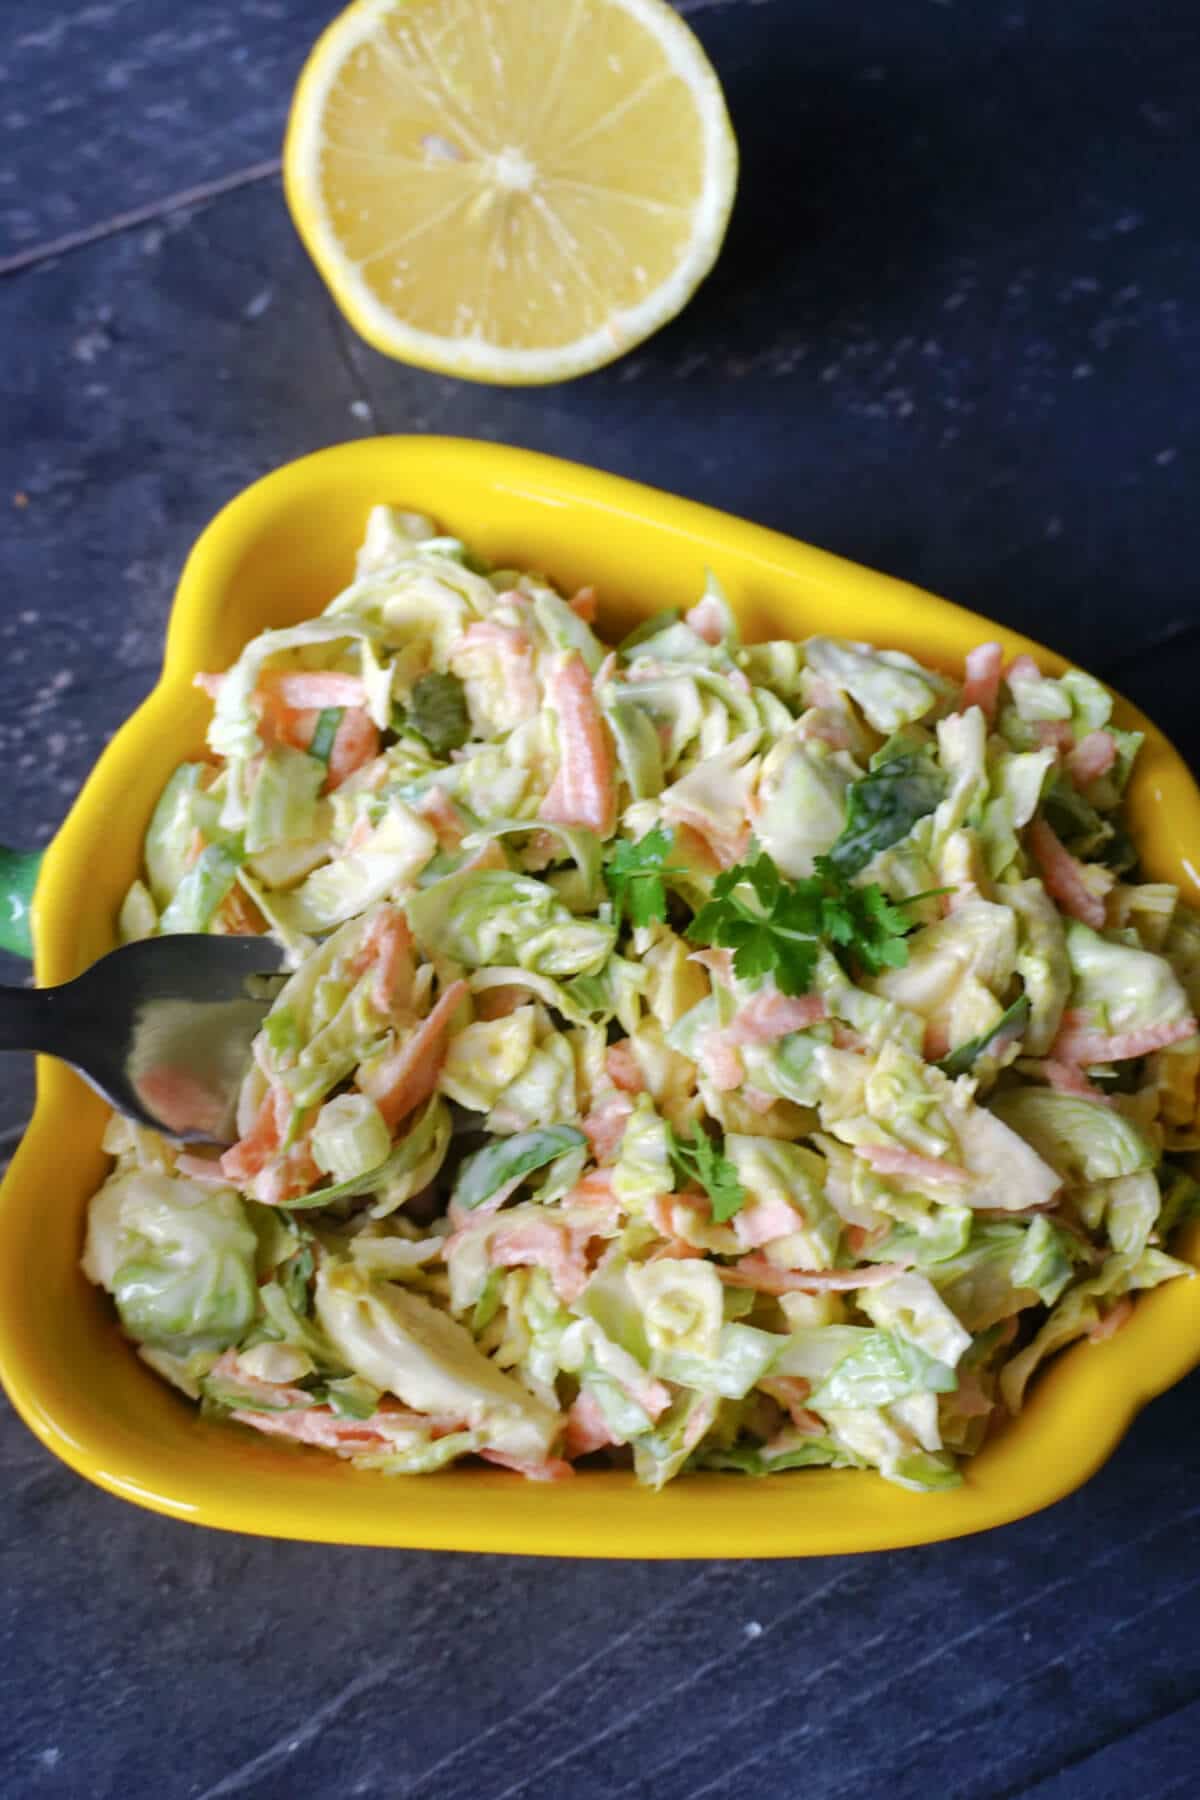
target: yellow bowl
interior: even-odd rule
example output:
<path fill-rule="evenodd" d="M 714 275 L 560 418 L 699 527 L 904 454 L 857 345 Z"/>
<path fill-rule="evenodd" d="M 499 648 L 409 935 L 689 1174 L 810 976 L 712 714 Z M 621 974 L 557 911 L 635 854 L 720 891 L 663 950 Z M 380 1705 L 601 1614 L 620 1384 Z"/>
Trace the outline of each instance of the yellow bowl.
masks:
<path fill-rule="evenodd" d="M 103 1104 L 64 1066 L 41 1059 L 35 1117 L 0 1191 L 0 1374 L 19 1412 L 52 1452 L 107 1490 L 163 1513 L 226 1529 L 316 1541 L 586 1556 L 712 1557 L 823 1554 L 874 1550 L 950 1538 L 1025 1516 L 1075 1489 L 1107 1458 L 1142 1404 L 1200 1362 L 1200 1281 L 1173 1282 L 1140 1299 L 1130 1323 L 1109 1341 L 1068 1351 L 1037 1384 L 1026 1412 L 970 1463 L 961 1489 L 921 1496 L 868 1474 L 814 1470 L 754 1480 L 713 1473 L 682 1478 L 656 1497 L 619 1472 L 589 1473 L 552 1488 L 476 1468 L 394 1480 L 205 1419 L 151 1374 L 117 1333 L 108 1301 L 77 1270 L 86 1201 L 103 1174 Z M 500 564 L 541 567 L 566 587 L 595 583 L 610 635 L 660 607 L 692 602 L 711 566 L 723 581 L 749 638 L 826 631 L 901 647 L 935 664 L 953 665 L 986 634 L 1058 671 L 1063 659 L 952 604 L 764 529 L 616 477 L 516 449 L 438 438 L 394 438 L 345 444 L 295 462 L 251 486 L 210 524 L 187 561 L 171 618 L 160 684 L 107 748 L 46 856 L 33 907 L 38 981 L 63 982 L 112 946 L 115 913 L 138 864 L 143 833 L 158 791 L 175 763 L 199 751 L 209 704 L 190 686 L 194 671 L 223 669 L 252 634 L 314 614 L 348 581 L 368 506 L 380 499 L 427 512 Z M 1135 836 L 1150 876 L 1177 881 L 1189 901 L 1200 902 L 1200 796 L 1177 752 L 1137 711 L 1120 701 L 1117 720 L 1147 733 L 1129 801 Z"/>

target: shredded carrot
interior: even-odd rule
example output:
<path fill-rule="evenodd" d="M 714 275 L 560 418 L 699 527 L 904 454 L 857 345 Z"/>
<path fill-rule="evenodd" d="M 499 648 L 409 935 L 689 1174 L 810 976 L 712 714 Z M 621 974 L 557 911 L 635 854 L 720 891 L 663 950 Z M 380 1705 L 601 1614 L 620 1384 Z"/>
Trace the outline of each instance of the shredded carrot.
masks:
<path fill-rule="evenodd" d="M 976 647 L 969 652 L 965 660 L 966 676 L 958 708 L 963 711 L 974 705 L 979 706 L 989 721 L 993 718 L 996 710 L 999 686 L 1003 665 L 1003 648 L 997 642 L 987 642 Z"/>
<path fill-rule="evenodd" d="M 459 979 L 450 984 L 431 1011 L 369 1075 L 360 1069 L 358 1079 L 360 1088 L 374 1100 L 390 1130 L 433 1093 L 444 1060 L 449 1024 L 468 991 L 465 981 Z"/>
<path fill-rule="evenodd" d="M 1090 1028 L 1087 1014 L 1068 1008 L 1052 1050 L 1052 1058 L 1062 1064 L 1085 1065 L 1128 1060 L 1150 1054 L 1195 1036 L 1200 1028 L 1196 1019 L 1190 1015 L 1176 1022 L 1150 1025 L 1119 1033 L 1108 1033 Z"/>
<path fill-rule="evenodd" d="M 1088 1334 L 1089 1342 L 1099 1342 L 1116 1334 L 1128 1321 L 1133 1311 L 1133 1302 L 1128 1294 L 1118 1299 L 1091 1330 Z"/>
<path fill-rule="evenodd" d="M 1084 786 L 1108 773 L 1117 760 L 1117 743 L 1110 731 L 1098 730 L 1087 733 L 1068 754 L 1066 759 L 1068 772 L 1077 785 Z"/>
<path fill-rule="evenodd" d="M 410 1005 L 415 974 L 411 932 L 405 915 L 399 907 L 386 905 L 376 914 L 351 965 L 351 972 L 362 975 L 368 967 L 374 966 L 373 1000 L 378 1009 L 384 1013 Z"/>
<path fill-rule="evenodd" d="M 336 732 L 328 763 L 327 788 L 331 791 L 337 788 L 353 773 L 378 756 L 380 742 L 379 731 L 363 708 L 352 707 L 345 710 Z"/>
<path fill-rule="evenodd" d="M 1098 930 L 1104 927 L 1106 915 L 1105 904 L 1088 886 L 1084 878 L 1084 867 L 1065 847 L 1045 819 L 1039 817 L 1032 822 L 1029 832 L 1030 848 L 1040 870 L 1047 891 L 1070 916 Z"/>
<path fill-rule="evenodd" d="M 568 1410 L 563 1450 L 568 1458 L 579 1458 L 616 1443 L 604 1414 L 593 1396 L 585 1390 L 580 1392 Z"/>
<path fill-rule="evenodd" d="M 290 671 L 268 670 L 261 674 L 255 688 L 255 699 L 261 702 L 277 702 L 290 710 L 321 710 L 340 707 L 362 708 L 366 699 L 366 687 L 361 677 L 342 673 L 326 671 Z"/>
<path fill-rule="evenodd" d="M 575 1472 L 570 1463 L 561 1458 L 549 1457 L 540 1462 L 511 1456 L 494 1449 L 483 1449 L 479 1453 L 482 1460 L 522 1475 L 525 1479 L 544 1482 L 557 1482 L 572 1478 Z"/>
<path fill-rule="evenodd" d="M 605 1059 L 607 1072 L 615 1085 L 626 1092 L 633 1093 L 644 1091 L 647 1083 L 633 1046 L 629 1039 L 622 1039 L 608 1048 Z"/>
<path fill-rule="evenodd" d="M 421 798 L 416 810 L 432 827 L 437 837 L 440 849 L 458 850 L 466 831 L 466 823 L 461 812 L 440 784 L 434 783 Z"/>
<path fill-rule="evenodd" d="M 275 1205 L 309 1192 L 321 1173 L 312 1157 L 310 1143 L 313 1110 L 287 1144 L 294 1104 L 288 1089 L 276 1084 L 266 1093 L 250 1131 L 220 1157 L 220 1168 L 225 1177 L 265 1205 Z"/>
<path fill-rule="evenodd" d="M 588 828 L 609 837 L 615 828 L 616 812 L 615 758 L 587 667 L 579 653 L 572 651 L 550 679 L 548 697 L 558 717 L 560 764 L 558 775 L 541 808 L 540 817 L 546 821 Z"/>
<path fill-rule="evenodd" d="M 757 1253 L 741 1258 L 737 1264 L 720 1266 L 717 1271 L 720 1279 L 728 1285 L 753 1289 L 763 1293 L 776 1295 L 796 1291 L 819 1293 L 853 1291 L 859 1288 L 882 1285 L 904 1272 L 909 1265 L 901 1262 L 876 1264 L 869 1268 L 817 1271 L 787 1270 L 776 1267 Z"/>
<path fill-rule="evenodd" d="M 723 635 L 725 616 L 719 601 L 710 595 L 706 595 L 685 613 L 685 622 L 703 641 L 714 646 L 720 643 Z"/>
<path fill-rule="evenodd" d="M 877 1173 L 886 1176 L 893 1175 L 942 1184 L 963 1184 L 972 1181 L 969 1172 L 963 1168 L 938 1158 L 925 1156 L 897 1145 L 865 1143 L 854 1145 L 855 1153 Z"/>

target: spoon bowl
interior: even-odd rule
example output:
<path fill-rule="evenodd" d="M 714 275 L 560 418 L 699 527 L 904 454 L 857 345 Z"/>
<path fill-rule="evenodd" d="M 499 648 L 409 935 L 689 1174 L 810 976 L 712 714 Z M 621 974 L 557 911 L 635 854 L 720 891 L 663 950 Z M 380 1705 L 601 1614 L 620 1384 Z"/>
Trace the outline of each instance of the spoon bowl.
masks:
<path fill-rule="evenodd" d="M 73 981 L 51 988 L 0 988 L 0 1049 L 37 1051 L 67 1061 L 118 1112 L 177 1141 L 227 1145 L 236 1137 L 236 1098 L 250 1059 L 252 1043 L 271 1000 L 285 958 L 278 945 L 266 937 L 176 934 L 133 942 L 102 957 Z"/>

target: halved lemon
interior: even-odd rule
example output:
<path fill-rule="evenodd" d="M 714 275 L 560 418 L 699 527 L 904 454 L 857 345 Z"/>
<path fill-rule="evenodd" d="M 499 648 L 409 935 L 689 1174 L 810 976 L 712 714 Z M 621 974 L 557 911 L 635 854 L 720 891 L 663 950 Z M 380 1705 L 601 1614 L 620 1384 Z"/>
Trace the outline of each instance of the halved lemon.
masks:
<path fill-rule="evenodd" d="M 679 311 L 711 268 L 721 245 L 736 185 L 737 153 L 719 82 L 696 38 L 663 0 L 358 0 L 330 26 L 312 51 L 293 100 L 284 157 L 286 195 L 298 230 L 342 310 L 362 336 L 385 354 L 445 373 L 506 384 L 550 382 L 595 369 L 641 341 Z"/>

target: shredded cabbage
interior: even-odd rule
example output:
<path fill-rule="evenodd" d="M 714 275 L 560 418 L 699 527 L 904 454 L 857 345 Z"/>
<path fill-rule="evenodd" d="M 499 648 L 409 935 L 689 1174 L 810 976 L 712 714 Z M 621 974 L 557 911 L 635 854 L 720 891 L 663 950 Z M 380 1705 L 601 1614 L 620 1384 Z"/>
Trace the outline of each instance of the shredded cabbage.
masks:
<path fill-rule="evenodd" d="M 430 520 L 383 505 L 371 510 L 353 584 L 316 619 L 261 635 L 203 685 L 215 698 L 207 761 L 182 764 L 161 793 L 119 922 L 125 938 L 177 931 L 271 931 L 290 958 L 239 1097 L 239 1143 L 210 1165 L 121 1120 L 105 1136 L 114 1169 L 91 1203 L 84 1263 L 150 1368 L 209 1411 L 387 1473 L 423 1473 L 478 1456 L 544 1480 L 600 1457 L 655 1489 L 692 1467 L 755 1474 L 818 1466 L 865 1470 L 917 1491 L 949 1487 L 1048 1357 L 1078 1339 L 1119 1329 L 1138 1291 L 1193 1273 L 1166 1248 L 1173 1229 L 1200 1209 L 1195 1181 L 1172 1157 L 1200 1148 L 1200 921 L 1169 883 L 1138 881 L 1119 807 L 1140 740 L 1113 726 L 1111 696 L 1081 671 L 1046 677 L 1028 657 L 967 688 L 899 651 L 825 636 L 745 646 L 719 581 L 610 649 L 590 623 L 591 602 L 519 570 L 493 570 Z"/>

